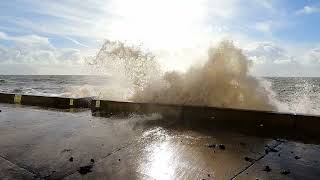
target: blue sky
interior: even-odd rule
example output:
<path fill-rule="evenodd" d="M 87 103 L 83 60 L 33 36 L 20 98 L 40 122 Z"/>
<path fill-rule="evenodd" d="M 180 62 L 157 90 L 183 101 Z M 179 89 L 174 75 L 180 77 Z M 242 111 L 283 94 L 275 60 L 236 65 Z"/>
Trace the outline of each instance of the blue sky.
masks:
<path fill-rule="evenodd" d="M 265 76 L 320 76 L 320 0 L 224 0 L 218 1 L 198 0 L 89 0 L 11 0 L 0 2 L 0 74 L 84 74 L 91 73 L 84 61 L 84 57 L 95 55 L 102 42 L 106 39 L 126 41 L 143 45 L 154 52 L 159 58 L 166 68 L 183 70 L 197 61 L 209 46 L 213 46 L 223 39 L 233 40 L 237 46 L 241 47 L 249 58 L 254 61 L 253 74 Z"/>

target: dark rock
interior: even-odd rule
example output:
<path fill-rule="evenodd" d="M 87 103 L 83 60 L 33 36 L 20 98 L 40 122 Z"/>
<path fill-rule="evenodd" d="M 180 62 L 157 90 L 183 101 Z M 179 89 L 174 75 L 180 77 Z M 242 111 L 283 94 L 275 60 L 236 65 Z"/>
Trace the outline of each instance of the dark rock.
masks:
<path fill-rule="evenodd" d="M 270 148 L 269 151 L 272 152 L 277 152 L 279 151 L 274 148 Z"/>
<path fill-rule="evenodd" d="M 208 144 L 207 147 L 211 148 L 215 148 L 217 146 L 214 144 Z"/>
<path fill-rule="evenodd" d="M 122 159 L 118 159 L 119 163 L 121 160 Z"/>
<path fill-rule="evenodd" d="M 246 160 L 244 161 L 252 162 L 256 161 L 255 160 L 251 158 L 247 157 L 243 158 Z"/>
<path fill-rule="evenodd" d="M 71 152 L 73 150 L 69 149 L 64 149 L 60 152 L 64 153 L 67 152 Z"/>
<path fill-rule="evenodd" d="M 295 156 L 296 161 L 297 160 L 302 158 L 298 156 Z"/>
<path fill-rule="evenodd" d="M 71 162 L 73 162 L 73 157 L 70 157 L 69 160 Z"/>
<path fill-rule="evenodd" d="M 1 109 L 0 112 L 2 112 Z"/>
<path fill-rule="evenodd" d="M 290 174 L 290 171 L 288 170 L 284 170 L 280 172 L 282 173 L 280 174 L 286 175 Z"/>
<path fill-rule="evenodd" d="M 280 153 L 278 155 L 280 158 Z"/>
<path fill-rule="evenodd" d="M 269 152 L 277 152 L 279 151 L 274 148 L 267 146 L 266 147 L 265 151 L 267 155 Z"/>
<path fill-rule="evenodd" d="M 91 169 L 94 167 L 91 165 L 86 165 L 88 166 L 83 166 L 79 168 L 78 172 L 82 175 L 84 175 L 93 171 Z"/>
<path fill-rule="evenodd" d="M 220 143 L 219 147 L 221 150 L 225 150 L 226 149 L 225 145 L 221 144 Z"/>
<path fill-rule="evenodd" d="M 209 177 L 212 175 L 208 174 L 208 178 Z"/>
<path fill-rule="evenodd" d="M 269 166 L 265 166 L 265 169 L 264 167 L 263 171 L 270 172 L 272 170 Z"/>
<path fill-rule="evenodd" d="M 93 159 L 91 159 L 90 162 L 93 163 L 96 161 Z"/>

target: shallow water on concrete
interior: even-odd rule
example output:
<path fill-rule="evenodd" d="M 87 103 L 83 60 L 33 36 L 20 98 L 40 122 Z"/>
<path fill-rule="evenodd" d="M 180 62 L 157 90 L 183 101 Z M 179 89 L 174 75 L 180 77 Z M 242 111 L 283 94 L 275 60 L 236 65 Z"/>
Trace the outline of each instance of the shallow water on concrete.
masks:
<path fill-rule="evenodd" d="M 92 116 L 90 110 L 85 110 L 78 112 L 68 112 L 4 104 L 0 104 L 0 161 L 0 179 L 113 179 L 257 179 L 318 179 L 320 170 L 320 149 L 319 145 L 298 143 L 292 141 L 278 140 L 244 135 L 239 133 L 219 130 L 212 130 L 202 131 L 176 126 L 164 123 L 160 116 L 143 116 L 133 115 L 129 117 L 117 117 L 105 118 Z M 270 167 L 270 172 L 264 171 L 266 165 Z M 289 172 L 285 175 L 281 172 Z"/>

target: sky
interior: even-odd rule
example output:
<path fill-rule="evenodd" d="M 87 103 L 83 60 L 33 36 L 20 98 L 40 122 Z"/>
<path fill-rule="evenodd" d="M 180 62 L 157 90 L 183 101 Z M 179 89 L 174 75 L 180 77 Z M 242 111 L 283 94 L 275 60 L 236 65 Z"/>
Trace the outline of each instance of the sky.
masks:
<path fill-rule="evenodd" d="M 12 0 L 0 2 L 0 74 L 90 74 L 94 73 L 84 60 L 95 55 L 105 40 L 118 40 L 133 44 L 138 44 L 151 51 L 157 56 L 166 70 L 183 70 L 203 60 L 209 46 L 214 46 L 222 40 L 232 40 L 248 57 L 253 63 L 251 73 L 260 76 L 320 76 L 320 1 L 315 0 L 178 0 L 49 0 Z"/>

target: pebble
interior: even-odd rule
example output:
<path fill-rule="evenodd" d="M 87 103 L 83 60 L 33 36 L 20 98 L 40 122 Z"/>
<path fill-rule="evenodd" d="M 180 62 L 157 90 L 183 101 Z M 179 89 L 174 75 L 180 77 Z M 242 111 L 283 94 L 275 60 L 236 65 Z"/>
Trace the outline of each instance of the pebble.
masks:
<path fill-rule="evenodd" d="M 214 144 L 208 144 L 207 147 L 211 148 L 215 148 L 217 146 Z"/>
<path fill-rule="evenodd" d="M 89 160 L 92 162 L 90 163 L 94 163 L 95 162 L 94 159 Z"/>
<path fill-rule="evenodd" d="M 254 162 L 254 159 L 247 157 L 243 158 L 246 160 L 244 161 L 253 162 Z"/>
<path fill-rule="evenodd" d="M 69 160 L 71 162 L 73 162 L 73 157 L 70 157 Z"/>
<path fill-rule="evenodd" d="M 263 171 L 270 172 L 272 170 L 269 166 L 265 166 L 265 169 L 264 167 Z"/>
<path fill-rule="evenodd" d="M 219 147 L 221 150 L 225 150 L 226 149 L 225 145 L 221 144 L 220 143 Z"/>
<path fill-rule="evenodd" d="M 302 157 L 296 156 L 295 157 L 296 161 L 297 160 L 301 158 Z"/>
<path fill-rule="evenodd" d="M 83 166 L 79 168 L 78 172 L 82 175 L 84 175 L 93 171 L 91 170 L 93 166 L 91 165 L 86 165 L 88 166 Z"/>
<path fill-rule="evenodd" d="M 280 174 L 286 175 L 290 174 L 290 171 L 289 170 L 285 170 L 280 172 L 282 173 Z"/>

